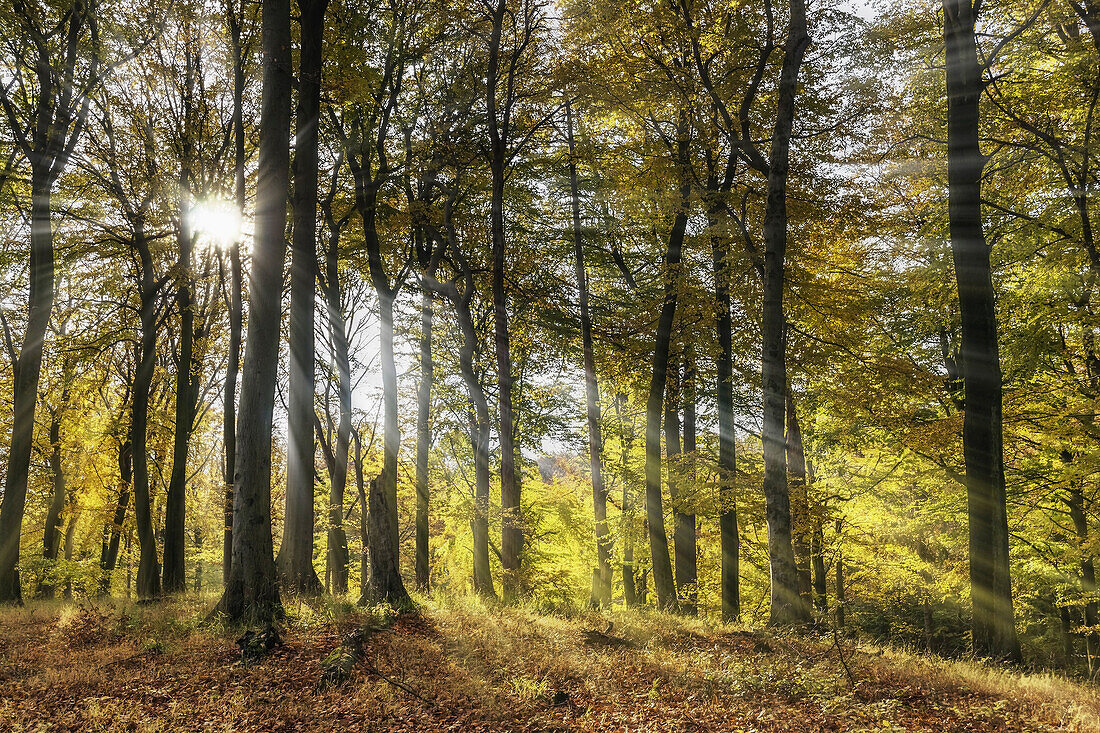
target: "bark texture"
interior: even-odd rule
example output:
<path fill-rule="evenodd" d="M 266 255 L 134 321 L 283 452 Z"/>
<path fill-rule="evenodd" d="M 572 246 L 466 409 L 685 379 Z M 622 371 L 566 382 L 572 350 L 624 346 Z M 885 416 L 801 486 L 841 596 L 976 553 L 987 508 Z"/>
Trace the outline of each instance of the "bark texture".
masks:
<path fill-rule="evenodd" d="M 961 367 L 965 400 L 963 447 L 968 505 L 970 577 L 973 606 L 972 639 L 976 655 L 1018 661 L 1022 658 L 1015 628 L 1009 562 L 1009 544 L 1003 460 L 1002 409 L 1002 378 L 990 258 L 982 221 L 981 204 L 982 173 L 986 162 L 979 145 L 979 106 L 983 83 L 975 34 L 976 10 L 971 0 L 943 0 L 946 61 L 948 140 L 948 216 L 961 319 Z"/>

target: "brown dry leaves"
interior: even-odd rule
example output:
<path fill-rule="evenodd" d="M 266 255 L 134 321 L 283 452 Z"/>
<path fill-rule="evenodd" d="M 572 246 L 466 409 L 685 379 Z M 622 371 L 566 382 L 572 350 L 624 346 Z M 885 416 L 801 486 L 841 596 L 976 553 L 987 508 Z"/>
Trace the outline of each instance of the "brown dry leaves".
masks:
<path fill-rule="evenodd" d="M 317 691 L 320 662 L 363 617 L 350 616 L 332 624 L 290 627 L 284 635 L 286 644 L 260 663 L 245 668 L 235 663 L 234 633 L 193 628 L 200 608 L 181 605 L 119 611 L 104 606 L 69 610 L 54 605 L 0 615 L 0 730 L 266 731 L 744 731 L 1018 731 L 1083 730 L 1055 705 L 1015 697 L 1010 689 L 976 691 L 917 658 L 891 659 L 848 649 L 857 684 L 852 690 L 829 643 L 736 631 L 712 632 L 700 623 L 624 614 L 615 616 L 616 631 L 638 648 L 592 648 L 584 643 L 584 629 L 603 625 L 592 617 L 573 621 L 516 610 L 429 609 L 423 615 L 401 617 L 388 631 L 371 635 L 367 660 L 341 689 Z M 381 678 L 373 670 L 414 690 L 424 701 Z"/>

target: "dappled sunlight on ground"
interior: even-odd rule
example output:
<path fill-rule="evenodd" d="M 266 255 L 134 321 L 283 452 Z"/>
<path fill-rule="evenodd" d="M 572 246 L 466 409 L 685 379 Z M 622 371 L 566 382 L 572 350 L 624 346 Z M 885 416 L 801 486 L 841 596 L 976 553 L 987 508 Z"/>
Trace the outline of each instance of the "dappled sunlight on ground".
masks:
<path fill-rule="evenodd" d="M 145 606 L 33 604 L 0 612 L 0 728 L 15 730 L 107 730 L 167 730 L 604 731 L 999 731 L 1100 730 L 1100 694 L 1070 681 L 1043 675 L 1026 676 L 841 642 L 855 685 L 842 667 L 830 636 L 818 639 L 738 628 L 716 629 L 705 622 L 645 613 L 546 615 L 463 600 L 427 600 L 420 615 L 405 615 L 369 637 L 366 657 L 341 689 L 319 689 L 320 661 L 355 627 L 386 625 L 379 611 L 369 613 L 332 601 L 288 606 L 293 623 L 282 634 L 285 644 L 256 665 L 241 666 L 235 640 L 240 632 L 200 624 L 212 602 L 192 600 Z"/>

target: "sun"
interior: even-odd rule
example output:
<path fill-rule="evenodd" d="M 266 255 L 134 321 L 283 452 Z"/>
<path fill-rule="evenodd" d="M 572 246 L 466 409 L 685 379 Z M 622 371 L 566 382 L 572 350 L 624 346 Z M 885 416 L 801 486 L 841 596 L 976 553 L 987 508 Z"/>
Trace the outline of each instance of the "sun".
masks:
<path fill-rule="evenodd" d="M 218 248 L 227 247 L 240 239 L 242 228 L 242 214 L 235 204 L 220 198 L 211 198 L 196 202 L 189 215 L 189 222 L 194 232 L 201 241 Z"/>

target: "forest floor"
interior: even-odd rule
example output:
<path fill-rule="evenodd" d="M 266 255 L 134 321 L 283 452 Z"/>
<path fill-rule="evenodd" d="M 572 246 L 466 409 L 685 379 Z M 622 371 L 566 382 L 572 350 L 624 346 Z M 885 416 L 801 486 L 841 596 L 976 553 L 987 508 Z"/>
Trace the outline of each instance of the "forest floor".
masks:
<path fill-rule="evenodd" d="M 525 609 L 484 607 L 476 601 L 426 601 L 419 614 L 398 616 L 386 630 L 370 633 L 365 657 L 342 687 L 320 688 L 321 661 L 355 628 L 378 624 L 380 617 L 329 601 L 313 606 L 291 601 L 282 645 L 261 661 L 242 666 L 236 642 L 241 632 L 201 623 L 213 600 L 191 599 L 149 606 L 31 602 L 26 608 L 0 610 L 0 731 L 37 731 L 563 731 L 1100 731 L 1100 689 L 1050 675 L 1006 672 L 975 663 L 953 662 L 841 640 L 838 646 L 829 635 L 816 638 L 708 625 L 702 621 L 639 613 L 541 615 Z"/>

